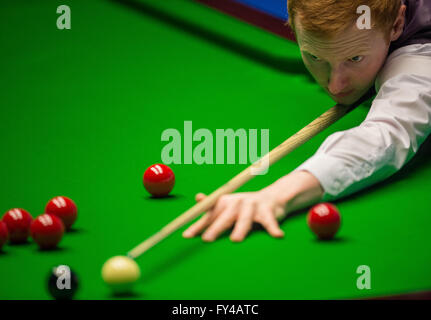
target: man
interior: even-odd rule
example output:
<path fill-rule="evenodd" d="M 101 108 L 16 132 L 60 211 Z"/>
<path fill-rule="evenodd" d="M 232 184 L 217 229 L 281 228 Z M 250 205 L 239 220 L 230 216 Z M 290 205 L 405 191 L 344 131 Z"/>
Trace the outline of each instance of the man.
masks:
<path fill-rule="evenodd" d="M 377 93 L 367 117 L 358 127 L 335 133 L 328 137 L 313 156 L 292 172 L 260 191 L 232 194 L 221 197 L 213 208 L 183 233 L 183 237 L 192 237 L 202 233 L 203 241 L 214 241 L 222 232 L 234 226 L 230 237 L 232 241 L 242 241 L 251 229 L 253 222 L 260 223 L 272 237 L 284 237 L 277 221 L 289 212 L 322 201 L 333 200 L 355 192 L 384 179 L 396 172 L 411 159 L 421 144 L 431 132 L 431 0 L 288 0 L 290 24 L 295 33 L 304 64 L 320 86 L 338 103 L 349 105 L 358 100 L 374 86 Z M 364 4 L 371 12 L 370 29 L 362 28 L 357 21 Z M 206 195 L 197 194 L 196 201 L 202 200 Z"/>

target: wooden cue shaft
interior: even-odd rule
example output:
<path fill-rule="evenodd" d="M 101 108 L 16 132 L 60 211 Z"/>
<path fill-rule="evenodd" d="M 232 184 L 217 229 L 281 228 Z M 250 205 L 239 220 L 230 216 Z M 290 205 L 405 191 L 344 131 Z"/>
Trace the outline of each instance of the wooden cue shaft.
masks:
<path fill-rule="evenodd" d="M 212 193 L 186 211 L 164 227 L 158 232 L 137 246 L 128 253 L 128 256 L 135 259 L 159 242 L 212 207 L 216 202 L 220 196 L 233 192 L 239 188 L 255 176 L 257 171 L 261 168 L 268 167 L 334 123 L 356 107 L 359 103 L 350 106 L 340 105 L 336 105 L 324 113 L 305 127 L 276 147 L 263 157 L 238 174 L 228 182 L 217 189 Z"/>

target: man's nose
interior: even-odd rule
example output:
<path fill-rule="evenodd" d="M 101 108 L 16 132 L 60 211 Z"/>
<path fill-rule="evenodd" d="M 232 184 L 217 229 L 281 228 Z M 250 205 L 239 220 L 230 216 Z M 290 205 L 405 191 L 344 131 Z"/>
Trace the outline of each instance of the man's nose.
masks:
<path fill-rule="evenodd" d="M 348 82 L 348 81 L 344 71 L 339 68 L 335 69 L 334 68 L 331 72 L 329 81 L 328 86 L 328 90 L 329 90 L 331 94 L 336 95 L 342 93 L 347 86 Z"/>

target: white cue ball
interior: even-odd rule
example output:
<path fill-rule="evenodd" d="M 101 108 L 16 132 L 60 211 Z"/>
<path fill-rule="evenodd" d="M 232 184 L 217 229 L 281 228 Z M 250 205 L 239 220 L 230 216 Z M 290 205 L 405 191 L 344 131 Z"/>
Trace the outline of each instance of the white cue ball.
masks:
<path fill-rule="evenodd" d="M 140 275 L 140 271 L 139 267 L 136 262 L 132 259 L 128 257 L 124 256 L 116 256 L 111 258 L 105 262 L 102 268 L 102 277 L 105 283 L 117 294 L 125 293 L 129 293 L 132 288 L 134 283 L 139 279 Z"/>

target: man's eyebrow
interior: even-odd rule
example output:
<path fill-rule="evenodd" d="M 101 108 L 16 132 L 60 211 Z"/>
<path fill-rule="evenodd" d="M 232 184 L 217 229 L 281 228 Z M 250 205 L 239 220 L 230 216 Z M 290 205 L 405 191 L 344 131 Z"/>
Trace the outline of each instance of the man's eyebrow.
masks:
<path fill-rule="evenodd" d="M 301 49 L 302 52 L 309 55 L 317 56 L 317 55 L 312 53 L 306 49 Z"/>
<path fill-rule="evenodd" d="M 362 49 L 355 48 L 354 50 L 353 48 L 351 52 L 347 51 L 347 52 L 343 54 L 344 58 L 345 59 L 349 59 L 358 56 L 368 55 L 370 50 L 369 48 L 360 48 Z M 321 58 L 324 60 L 319 54 L 316 54 L 309 51 L 309 49 L 300 49 L 303 53 Z"/>
<path fill-rule="evenodd" d="M 305 50 L 301 50 L 302 53 L 310 56 L 316 57 L 322 60 L 326 60 L 320 56 L 320 55 L 312 53 L 307 50 L 303 49 Z"/>
<path fill-rule="evenodd" d="M 330 52 L 331 56 L 336 55 L 341 55 L 349 58 L 360 55 L 368 55 L 372 49 L 372 45 L 370 43 L 368 38 L 362 38 L 358 39 L 349 39 L 348 43 L 341 42 L 337 39 L 335 42 L 329 43 L 323 40 L 311 43 L 306 39 L 302 42 L 300 50 L 312 55 L 319 56 L 319 54 L 313 54 L 315 51 L 324 53 L 328 51 Z"/>
<path fill-rule="evenodd" d="M 352 57 L 368 55 L 369 54 L 369 50 L 367 49 L 354 49 L 356 50 L 351 52 L 353 53 L 349 54 L 346 54 L 346 58 L 352 58 Z"/>

